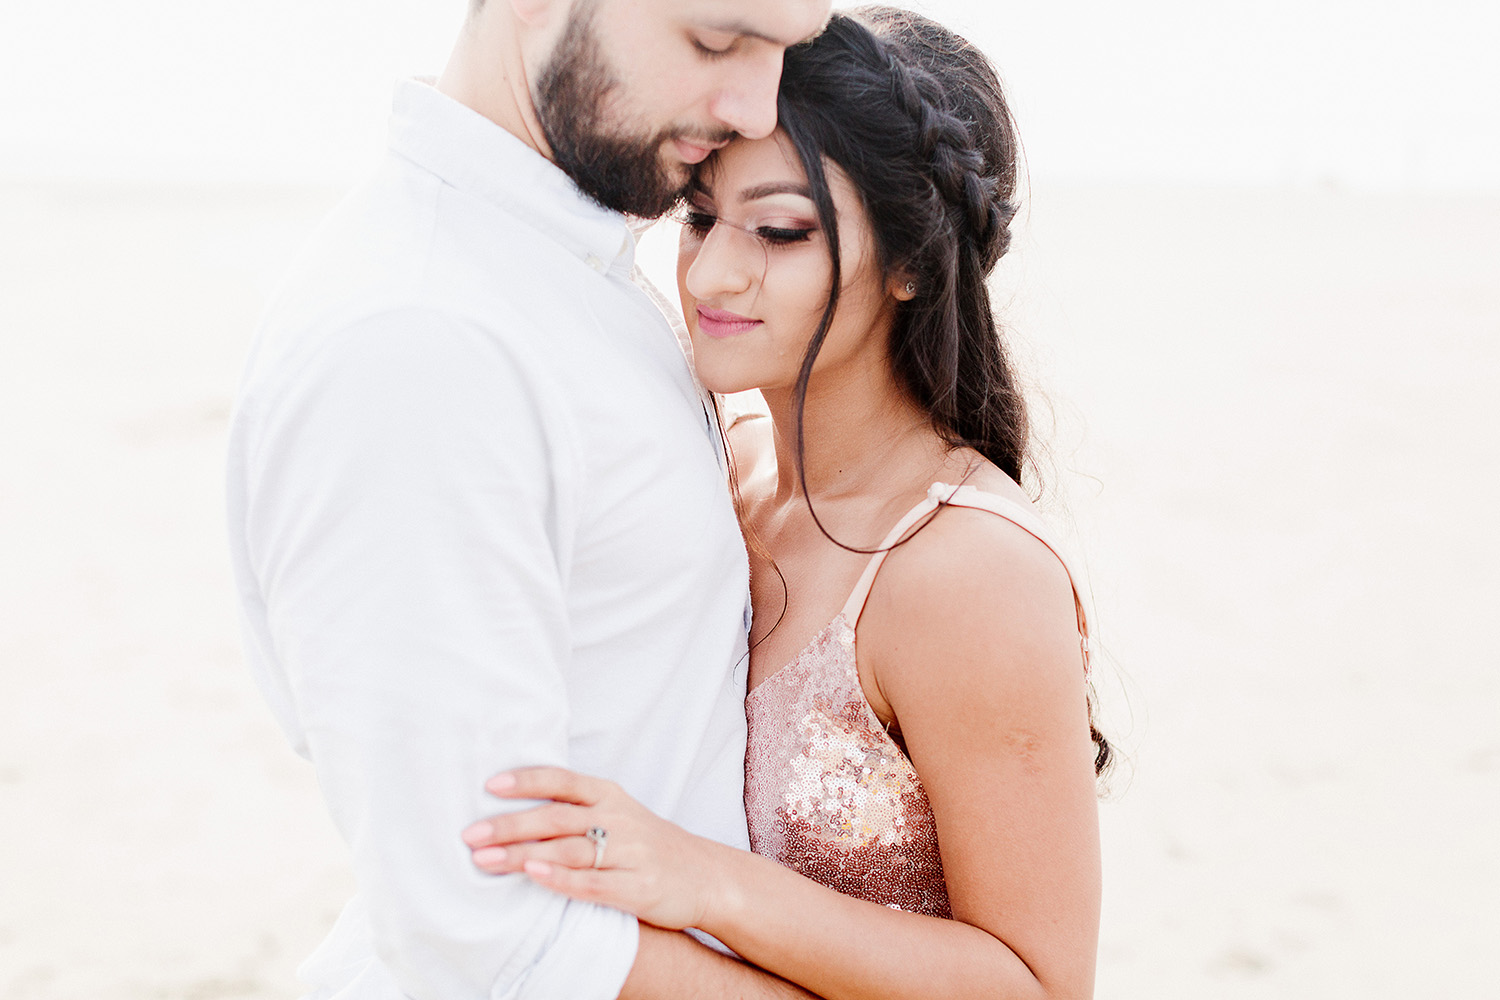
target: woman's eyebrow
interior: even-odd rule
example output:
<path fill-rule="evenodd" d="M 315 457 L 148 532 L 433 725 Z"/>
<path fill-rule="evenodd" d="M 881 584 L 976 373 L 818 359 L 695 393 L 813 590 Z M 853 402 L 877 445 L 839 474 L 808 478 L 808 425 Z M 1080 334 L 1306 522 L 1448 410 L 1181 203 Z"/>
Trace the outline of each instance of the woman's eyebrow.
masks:
<path fill-rule="evenodd" d="M 804 184 L 784 181 L 767 183 L 751 187 L 740 192 L 739 199 L 743 202 L 751 201 L 777 194 L 790 193 L 811 199 L 810 189 Z"/>

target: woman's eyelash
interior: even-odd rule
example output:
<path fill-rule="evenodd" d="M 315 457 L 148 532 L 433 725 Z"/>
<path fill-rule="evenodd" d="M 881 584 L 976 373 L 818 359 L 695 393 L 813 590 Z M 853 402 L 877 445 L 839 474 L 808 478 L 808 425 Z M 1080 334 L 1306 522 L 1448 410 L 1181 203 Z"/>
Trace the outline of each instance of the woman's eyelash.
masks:
<path fill-rule="evenodd" d="M 769 243 L 777 245 L 782 245 L 807 241 L 815 230 L 811 228 L 796 228 L 760 227 L 754 231 L 756 236 Z"/>
<path fill-rule="evenodd" d="M 785 245 L 808 241 L 816 228 L 803 228 L 763 226 L 749 231 L 758 239 L 770 245 Z M 697 236 L 705 237 L 720 221 L 716 215 L 699 209 L 688 208 L 684 212 L 681 220 L 683 225 Z"/>
<path fill-rule="evenodd" d="M 687 209 L 684 213 L 682 222 L 687 228 L 700 235 L 706 235 L 718 221 L 716 216 L 709 213 L 694 209 Z"/>

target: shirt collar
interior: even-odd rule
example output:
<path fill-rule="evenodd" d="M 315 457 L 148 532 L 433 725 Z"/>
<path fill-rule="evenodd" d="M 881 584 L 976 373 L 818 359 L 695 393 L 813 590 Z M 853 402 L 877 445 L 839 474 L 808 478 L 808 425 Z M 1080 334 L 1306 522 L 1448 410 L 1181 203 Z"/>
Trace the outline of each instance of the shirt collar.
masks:
<path fill-rule="evenodd" d="M 505 129 L 419 79 L 405 79 L 397 84 L 390 126 L 389 148 L 458 190 L 490 202 L 546 234 L 600 274 L 617 267 L 628 273 L 634 263 L 635 238 L 625 216 L 602 207 L 585 195 L 561 169 Z"/>

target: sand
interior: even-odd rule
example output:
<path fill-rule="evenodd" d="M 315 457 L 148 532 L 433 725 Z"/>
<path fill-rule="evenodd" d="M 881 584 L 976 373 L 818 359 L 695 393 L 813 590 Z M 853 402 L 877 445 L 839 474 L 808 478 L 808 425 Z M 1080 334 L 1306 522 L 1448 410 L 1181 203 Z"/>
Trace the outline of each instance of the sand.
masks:
<path fill-rule="evenodd" d="M 1102 998 L 1488 998 L 1499 991 L 1500 687 L 1491 636 L 1500 541 L 1489 515 L 1500 477 L 1500 199 L 1357 195 L 1333 190 L 1107 187 L 1042 182 L 1001 286 L 1021 354 L 1052 407 L 1054 514 L 1069 519 L 1092 580 L 1106 726 L 1127 758 L 1101 807 L 1107 880 L 1098 995 Z M 10 1000 L 267 1000 L 297 995 L 293 970 L 330 924 L 353 882 L 307 766 L 287 750 L 242 665 L 222 527 L 220 469 L 228 409 L 257 312 L 286 258 L 337 194 L 319 188 L 0 185 L 0 910 L 0 995 Z"/>

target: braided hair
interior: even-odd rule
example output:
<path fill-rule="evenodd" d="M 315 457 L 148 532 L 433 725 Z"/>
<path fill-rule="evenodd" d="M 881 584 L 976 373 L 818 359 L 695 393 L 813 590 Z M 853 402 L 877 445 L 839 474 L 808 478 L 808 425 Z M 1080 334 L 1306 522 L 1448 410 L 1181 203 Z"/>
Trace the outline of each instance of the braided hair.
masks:
<path fill-rule="evenodd" d="M 837 219 L 824 162 L 836 163 L 858 192 L 871 227 L 881 273 L 909 279 L 916 294 L 898 307 L 890 336 L 890 353 L 897 380 L 950 446 L 972 448 L 1019 483 L 1029 467 L 1029 422 L 1023 393 L 993 314 L 986 279 L 1008 249 L 1018 180 L 1018 137 L 996 73 L 984 55 L 964 39 L 922 15 L 880 4 L 835 14 L 823 34 L 786 52 L 778 104 L 779 124 L 798 154 L 829 250 L 833 273 L 825 308 L 802 361 L 794 391 L 798 472 L 805 495 L 803 416 L 809 380 L 836 311 L 842 281 Z M 1111 760 L 1111 747 L 1090 721 L 1099 773 Z"/>
<path fill-rule="evenodd" d="M 917 293 L 898 310 L 889 345 L 899 381 L 950 445 L 971 447 L 1019 482 L 1027 461 L 1028 421 L 1020 387 L 994 320 L 985 279 L 1008 247 L 1017 175 L 1017 140 L 998 80 L 985 57 L 966 41 L 917 13 L 874 5 L 835 16 L 821 37 L 787 51 L 778 108 L 780 125 L 799 154 L 829 247 L 835 271 L 824 313 L 804 359 L 797 388 L 799 404 L 836 308 L 840 283 L 836 217 L 823 166 L 824 158 L 839 165 L 861 195 L 883 272 L 909 277 Z"/>

